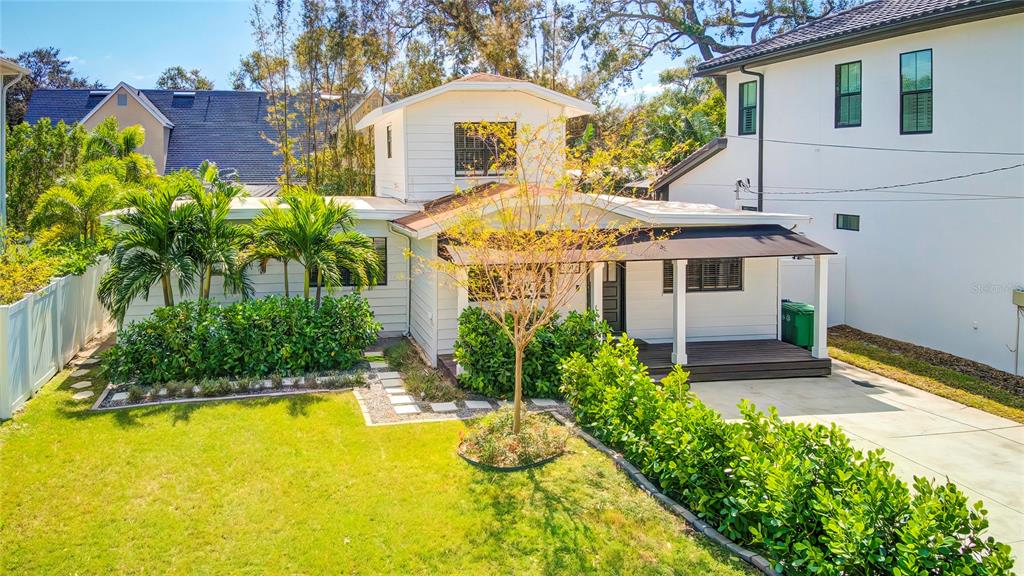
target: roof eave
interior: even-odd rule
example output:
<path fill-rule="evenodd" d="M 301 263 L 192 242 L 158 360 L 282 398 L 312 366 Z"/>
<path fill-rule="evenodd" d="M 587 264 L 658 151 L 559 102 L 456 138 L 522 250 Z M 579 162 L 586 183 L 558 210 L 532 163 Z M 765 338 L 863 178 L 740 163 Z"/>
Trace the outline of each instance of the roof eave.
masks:
<path fill-rule="evenodd" d="M 1024 4 L 1018 0 L 999 0 L 995 2 L 965 7 L 904 21 L 896 22 L 851 33 L 828 38 L 734 61 L 698 68 L 693 76 L 700 77 L 720 76 L 733 72 L 739 71 L 741 66 L 762 66 L 815 54 L 933 29 L 1024 12 Z"/>

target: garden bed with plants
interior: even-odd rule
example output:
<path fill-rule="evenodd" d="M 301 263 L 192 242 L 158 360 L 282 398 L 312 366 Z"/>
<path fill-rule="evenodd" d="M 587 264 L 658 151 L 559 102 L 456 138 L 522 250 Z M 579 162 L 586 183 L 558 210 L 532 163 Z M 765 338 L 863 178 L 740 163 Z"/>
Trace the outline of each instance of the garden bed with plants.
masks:
<path fill-rule="evenodd" d="M 225 306 L 188 302 L 157 309 L 151 317 L 125 327 L 119 334 L 117 344 L 103 355 L 104 376 L 112 383 L 99 407 L 111 407 L 195 398 L 247 396 L 303 390 L 327 390 L 364 385 L 366 364 L 362 351 L 375 343 L 380 329 L 366 300 L 358 295 L 326 297 L 320 303 L 300 298 L 271 297 L 258 300 L 248 300 Z"/>
<path fill-rule="evenodd" d="M 678 369 L 659 383 L 652 382 L 632 340 L 625 338 L 604 345 L 591 360 L 577 354 L 564 364 L 562 390 L 580 425 L 595 437 L 620 452 L 666 493 L 733 541 L 761 553 L 779 573 L 858 574 L 1011 574 L 1010 548 L 987 535 L 988 520 L 980 502 L 972 505 L 953 483 L 935 484 L 919 478 L 912 488 L 898 478 L 881 450 L 865 452 L 855 449 L 840 428 L 783 421 L 773 408 L 766 414 L 749 404 L 742 405 L 743 421 L 729 423 L 687 390 L 686 373 Z"/>
<path fill-rule="evenodd" d="M 519 433 L 513 433 L 513 407 L 507 406 L 485 416 L 471 425 L 463 435 L 457 453 L 470 464 L 492 471 L 521 471 L 551 462 L 565 453 L 569 430 L 546 414 L 524 412 Z"/>

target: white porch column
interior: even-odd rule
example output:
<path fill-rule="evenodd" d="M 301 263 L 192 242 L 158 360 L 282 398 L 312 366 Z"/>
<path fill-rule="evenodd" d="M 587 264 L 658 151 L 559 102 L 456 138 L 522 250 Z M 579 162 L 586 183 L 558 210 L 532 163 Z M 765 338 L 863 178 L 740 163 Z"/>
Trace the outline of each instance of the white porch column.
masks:
<path fill-rule="evenodd" d="M 828 255 L 815 255 L 815 278 L 814 325 L 814 343 L 812 349 L 812 355 L 816 358 L 828 358 L 827 337 L 828 273 Z"/>
<path fill-rule="evenodd" d="M 673 260 L 673 323 L 674 329 L 673 350 L 671 359 L 674 364 L 687 365 L 686 342 L 686 290 L 687 260 Z"/>
<path fill-rule="evenodd" d="M 603 292 L 604 270 L 606 264 L 603 262 L 593 262 L 591 269 L 591 300 L 589 304 L 590 309 L 594 310 L 599 318 L 603 318 Z"/>
<path fill-rule="evenodd" d="M 461 318 L 461 314 L 469 305 L 468 282 L 468 268 L 463 266 L 458 269 L 456 273 L 457 308 L 456 312 L 457 318 Z M 456 375 L 461 375 L 463 372 L 462 365 L 456 364 Z"/>

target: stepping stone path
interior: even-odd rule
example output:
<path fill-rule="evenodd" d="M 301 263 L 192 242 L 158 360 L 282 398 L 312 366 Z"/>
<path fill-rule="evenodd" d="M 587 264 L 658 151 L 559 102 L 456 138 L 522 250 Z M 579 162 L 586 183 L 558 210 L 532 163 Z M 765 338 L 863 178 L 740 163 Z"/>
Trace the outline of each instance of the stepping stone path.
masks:
<path fill-rule="evenodd" d="M 81 389 L 90 387 L 93 384 L 89 381 L 81 381 L 71 385 L 71 388 L 76 389 Z"/>
<path fill-rule="evenodd" d="M 83 366 L 91 366 L 97 363 L 98 359 L 93 358 L 89 358 L 83 360 L 78 363 L 78 365 Z"/>
<path fill-rule="evenodd" d="M 76 392 L 72 397 L 73 400 L 80 401 L 88 399 L 94 395 L 94 391 L 85 390 L 87 391 Z"/>
<path fill-rule="evenodd" d="M 282 386 L 288 387 L 293 386 L 297 384 L 301 377 L 288 377 L 282 379 Z"/>
<path fill-rule="evenodd" d="M 489 409 L 493 408 L 490 402 L 486 401 L 472 400 L 466 400 L 465 403 L 467 409 L 476 410 L 485 409 Z"/>
<path fill-rule="evenodd" d="M 398 405 L 394 407 L 396 414 L 403 415 L 420 413 L 419 408 L 414 404 L 409 404 L 405 405 Z"/>
<path fill-rule="evenodd" d="M 366 350 L 368 351 L 364 351 L 364 357 L 368 357 L 381 356 L 383 355 L 383 352 L 378 350 Z"/>
<path fill-rule="evenodd" d="M 405 394 L 406 390 L 400 386 L 387 386 L 383 389 L 390 395 L 399 394 Z"/>
<path fill-rule="evenodd" d="M 389 367 L 389 363 L 382 361 L 371 361 L 369 364 L 371 369 L 375 370 L 386 369 Z"/>
<path fill-rule="evenodd" d="M 403 394 L 395 394 L 393 395 L 389 395 L 389 400 L 393 405 L 408 404 L 415 404 L 415 399 L 411 396 Z"/>
<path fill-rule="evenodd" d="M 455 412 L 458 408 L 455 402 L 442 402 L 440 403 L 431 403 L 430 406 L 432 411 L 439 413 L 450 412 Z"/>
<path fill-rule="evenodd" d="M 532 399 L 531 401 L 535 406 L 542 407 L 557 407 L 557 402 L 553 400 L 549 399 Z"/>
<path fill-rule="evenodd" d="M 70 376 L 76 378 L 84 376 L 88 374 L 89 374 L 90 370 L 88 369 L 79 369 L 74 371 L 73 371 Z"/>
<path fill-rule="evenodd" d="M 381 380 L 389 380 L 394 379 L 401 380 L 401 374 L 396 371 L 385 371 L 376 373 Z"/>
<path fill-rule="evenodd" d="M 127 400 L 129 396 L 127 392 L 120 392 L 112 395 L 111 397 L 111 401 L 116 402 Z"/>

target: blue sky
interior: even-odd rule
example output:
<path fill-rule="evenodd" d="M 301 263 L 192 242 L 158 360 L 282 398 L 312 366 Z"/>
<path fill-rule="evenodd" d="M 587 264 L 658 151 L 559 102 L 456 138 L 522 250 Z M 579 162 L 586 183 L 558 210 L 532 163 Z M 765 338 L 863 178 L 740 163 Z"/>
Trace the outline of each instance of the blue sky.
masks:
<path fill-rule="evenodd" d="M 91 1 L 1 0 L 0 5 L 0 47 L 9 57 L 39 47 L 53 46 L 59 48 L 63 57 L 72 60 L 76 73 L 111 86 L 122 80 L 138 88 L 153 88 L 159 75 L 166 67 L 177 65 L 199 69 L 214 82 L 217 88 L 230 89 L 229 73 L 237 67 L 240 57 L 253 49 L 249 18 L 251 2 L 247 0 L 228 0 L 181 2 L 139 0 L 118 2 Z M 620 95 L 619 101 L 633 101 L 639 94 L 649 93 L 657 83 L 657 71 L 669 64 L 665 58 L 657 58 L 648 65 L 633 89 Z"/>

